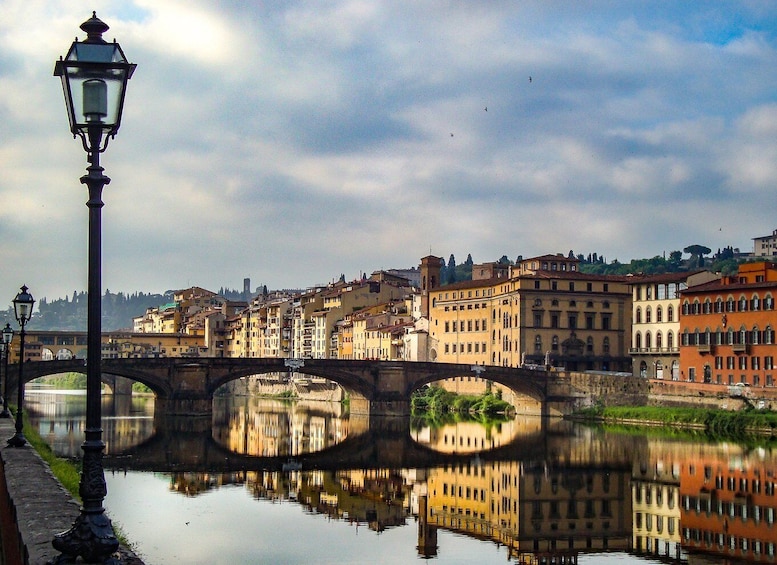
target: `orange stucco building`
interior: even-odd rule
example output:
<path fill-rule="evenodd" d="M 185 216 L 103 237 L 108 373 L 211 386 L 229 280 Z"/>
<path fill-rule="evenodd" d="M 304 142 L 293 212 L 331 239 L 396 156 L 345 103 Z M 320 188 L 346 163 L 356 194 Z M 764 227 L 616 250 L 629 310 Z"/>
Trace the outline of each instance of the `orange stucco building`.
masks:
<path fill-rule="evenodd" d="M 769 262 L 740 264 L 738 274 L 683 290 L 681 297 L 680 336 L 680 364 L 682 371 L 681 380 L 729 385 L 742 384 L 755 387 L 774 387 L 774 360 L 777 356 L 774 328 L 777 324 L 774 298 L 777 294 L 777 264 Z"/>

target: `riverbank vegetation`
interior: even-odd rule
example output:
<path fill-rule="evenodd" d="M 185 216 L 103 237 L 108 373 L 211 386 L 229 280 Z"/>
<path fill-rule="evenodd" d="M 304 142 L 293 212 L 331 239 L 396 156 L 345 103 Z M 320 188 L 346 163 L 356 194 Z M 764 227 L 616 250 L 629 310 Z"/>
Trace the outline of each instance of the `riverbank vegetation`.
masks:
<path fill-rule="evenodd" d="M 512 406 L 501 398 L 501 391 L 494 392 L 490 391 L 478 396 L 456 394 L 438 386 L 428 386 L 414 392 L 411 398 L 411 408 L 413 412 L 430 412 L 440 414 L 452 412 L 457 413 L 472 413 L 490 416 L 507 413 L 512 410 Z"/>
<path fill-rule="evenodd" d="M 674 407 L 640 406 L 642 407 L 596 407 L 580 411 L 573 416 L 574 419 L 611 424 L 648 425 L 702 430 L 707 434 L 715 437 L 736 439 L 756 434 L 764 436 L 777 436 L 777 413 L 769 411 L 757 410 L 730 411 L 713 409 Z"/>

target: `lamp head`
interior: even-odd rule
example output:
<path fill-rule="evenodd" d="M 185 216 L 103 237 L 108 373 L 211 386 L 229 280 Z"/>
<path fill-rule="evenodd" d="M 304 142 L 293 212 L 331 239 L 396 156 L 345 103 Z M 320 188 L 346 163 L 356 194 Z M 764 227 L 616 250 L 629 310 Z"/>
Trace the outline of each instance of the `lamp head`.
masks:
<path fill-rule="evenodd" d="M 119 44 L 115 42 L 109 43 L 102 38 L 102 34 L 110 28 L 94 15 L 80 26 L 87 35 L 86 39 L 80 42 L 76 39 L 72 44 L 66 56 L 55 62 L 54 75 L 61 78 L 71 131 L 74 136 L 81 136 L 87 150 L 104 150 L 108 140 L 115 136 L 120 126 L 127 84 L 137 65 L 128 62 Z M 101 148 L 87 147 L 90 131 L 96 131 L 105 136 L 105 145 Z"/>
<path fill-rule="evenodd" d="M 10 323 L 6 323 L 5 327 L 2 331 L 2 342 L 7 348 L 12 341 L 14 332 L 12 328 L 10 327 Z"/>
<path fill-rule="evenodd" d="M 28 287 L 24 284 L 20 289 L 20 291 L 13 300 L 15 315 L 18 322 L 22 328 L 24 327 L 29 320 L 31 316 L 35 300 L 28 291 Z"/>

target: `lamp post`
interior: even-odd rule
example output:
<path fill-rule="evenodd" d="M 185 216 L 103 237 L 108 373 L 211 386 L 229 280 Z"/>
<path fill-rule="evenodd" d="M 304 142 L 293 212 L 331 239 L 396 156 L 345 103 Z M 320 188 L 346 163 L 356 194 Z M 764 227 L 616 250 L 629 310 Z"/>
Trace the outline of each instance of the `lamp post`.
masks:
<path fill-rule="evenodd" d="M 23 412 L 24 390 L 23 370 L 24 366 L 25 327 L 31 316 L 34 303 L 35 302 L 26 285 L 23 285 L 13 301 L 15 316 L 21 328 L 20 335 L 20 350 L 19 367 L 17 387 L 17 408 L 15 424 L 15 434 L 6 441 L 8 445 L 14 447 L 21 447 L 25 445 L 27 441 L 23 433 Z"/>
<path fill-rule="evenodd" d="M 4 369 L 3 394 L 3 403 L 2 412 L 0 412 L 0 418 L 10 418 L 10 414 L 7 401 L 8 397 L 8 360 L 10 353 L 11 342 L 12 342 L 14 332 L 9 323 L 8 322 L 2 332 L 2 344 Z"/>
<path fill-rule="evenodd" d="M 110 28 L 94 14 L 79 27 L 88 35 L 84 42 L 74 41 L 65 57 L 55 63 L 54 75 L 61 78 L 71 131 L 74 137 L 80 137 L 89 163 L 86 174 L 79 180 L 88 187 L 89 199 L 86 204 L 89 210 L 88 243 L 87 358 L 87 395 L 85 441 L 82 445 L 83 459 L 79 490 L 82 500 L 80 515 L 69 530 L 56 535 L 51 544 L 63 554 L 62 558 L 75 560 L 80 554 L 86 561 L 109 562 L 119 543 L 115 536 L 111 522 L 104 513 L 103 501 L 107 491 L 102 463 L 104 444 L 102 440 L 100 387 L 101 375 L 101 226 L 102 188 L 110 182 L 100 165 L 100 156 L 119 129 L 127 83 L 137 66 L 128 62 L 118 42 L 107 43 L 101 35 Z"/>

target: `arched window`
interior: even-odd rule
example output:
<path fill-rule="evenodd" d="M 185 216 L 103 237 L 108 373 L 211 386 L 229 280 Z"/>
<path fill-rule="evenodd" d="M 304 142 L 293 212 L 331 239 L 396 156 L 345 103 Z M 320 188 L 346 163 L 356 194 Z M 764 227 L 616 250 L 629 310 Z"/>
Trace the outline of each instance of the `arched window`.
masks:
<path fill-rule="evenodd" d="M 642 311 L 640 307 L 637 307 L 636 312 L 636 323 L 642 323 Z"/>
<path fill-rule="evenodd" d="M 656 307 L 656 322 L 660 324 L 663 320 L 663 311 L 661 306 Z"/>
<path fill-rule="evenodd" d="M 667 321 L 669 322 L 673 322 L 673 306 L 671 305 L 670 304 L 667 308 Z"/>

